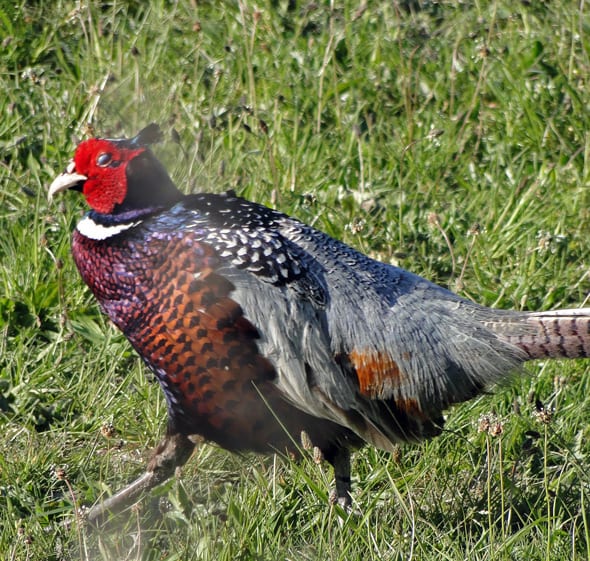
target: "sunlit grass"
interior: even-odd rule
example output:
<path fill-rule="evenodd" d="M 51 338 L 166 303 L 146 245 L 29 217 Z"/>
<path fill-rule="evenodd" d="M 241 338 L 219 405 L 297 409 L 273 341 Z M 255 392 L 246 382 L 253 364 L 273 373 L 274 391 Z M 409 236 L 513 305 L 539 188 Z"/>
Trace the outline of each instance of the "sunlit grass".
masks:
<path fill-rule="evenodd" d="M 138 474 L 164 429 L 166 414 L 162 393 L 118 332 L 102 317 L 78 276 L 69 255 L 69 235 L 84 206 L 78 198 L 65 196 L 49 205 L 44 188 L 65 165 L 76 142 L 92 132 L 105 136 L 131 134 L 152 120 L 160 123 L 170 136 L 157 150 L 184 191 L 228 189 L 291 214 L 384 261 L 395 263 L 485 304 L 503 308 L 534 309 L 582 305 L 589 294 L 590 181 L 588 16 L 573 2 L 435 2 L 301 3 L 281 1 L 213 3 L 209 2 L 25 3 L 0 6 L 0 182 L 0 427 L 0 557 L 8 559 L 236 559 L 373 560 L 422 559 L 527 560 L 590 558 L 590 379 L 587 362 L 538 363 L 498 392 L 452 409 L 444 436 L 418 446 L 401 446 L 395 457 L 369 448 L 354 455 L 353 516 L 327 505 L 332 471 L 308 458 L 296 464 L 284 459 L 232 455 L 208 444 L 200 447 L 182 473 L 103 533 L 89 531 L 74 513 L 119 488 Z"/>

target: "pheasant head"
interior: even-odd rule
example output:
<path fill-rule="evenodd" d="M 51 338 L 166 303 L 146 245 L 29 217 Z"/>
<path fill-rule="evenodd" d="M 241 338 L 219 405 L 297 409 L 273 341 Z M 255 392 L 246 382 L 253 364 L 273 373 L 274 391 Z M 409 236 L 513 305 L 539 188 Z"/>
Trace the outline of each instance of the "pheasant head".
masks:
<path fill-rule="evenodd" d="M 53 181 L 49 188 L 49 197 L 67 189 L 81 191 L 92 210 L 100 215 L 117 215 L 132 211 L 145 210 L 169 206 L 182 198 L 182 194 L 176 187 L 163 166 L 152 153 L 149 146 L 161 140 L 162 134 L 157 124 L 150 124 L 131 139 L 114 139 L 92 138 L 79 144 L 72 160 L 64 172 Z"/>

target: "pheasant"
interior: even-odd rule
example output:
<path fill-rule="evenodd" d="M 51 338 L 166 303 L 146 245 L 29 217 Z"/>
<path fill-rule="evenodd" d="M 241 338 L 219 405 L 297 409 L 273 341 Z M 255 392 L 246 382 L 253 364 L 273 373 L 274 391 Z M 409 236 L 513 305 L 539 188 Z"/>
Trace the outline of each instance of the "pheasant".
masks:
<path fill-rule="evenodd" d="M 159 127 L 152 123 L 131 139 L 93 138 L 80 143 L 68 168 L 49 185 L 49 198 L 67 189 L 81 191 L 91 209 L 78 223 L 72 238 L 72 252 L 77 268 L 107 316 L 114 322 L 157 378 L 167 399 L 168 429 L 142 476 L 108 499 L 89 510 L 88 518 L 95 522 L 137 500 L 142 493 L 170 477 L 190 456 L 195 445 L 191 436 L 198 435 L 230 451 L 297 453 L 301 436 L 306 435 L 335 469 L 335 501 L 350 506 L 350 452 L 366 443 L 391 451 L 396 443 L 416 441 L 442 433 L 444 409 L 478 395 L 531 359 L 588 357 L 590 352 L 590 308 L 532 313 L 488 309 L 401 268 L 378 262 L 296 219 L 228 192 L 224 194 L 182 194 L 149 147 L 163 138 Z"/>

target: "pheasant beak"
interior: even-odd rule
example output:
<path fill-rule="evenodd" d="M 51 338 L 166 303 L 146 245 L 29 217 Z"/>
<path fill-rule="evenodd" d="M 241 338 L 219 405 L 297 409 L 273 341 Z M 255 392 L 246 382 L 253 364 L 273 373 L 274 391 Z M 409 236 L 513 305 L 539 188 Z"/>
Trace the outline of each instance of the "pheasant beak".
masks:
<path fill-rule="evenodd" d="M 49 200 L 51 200 L 55 194 L 80 185 L 87 180 L 87 177 L 75 171 L 75 165 L 73 161 L 71 161 L 64 172 L 57 176 L 49 186 L 48 195 Z"/>

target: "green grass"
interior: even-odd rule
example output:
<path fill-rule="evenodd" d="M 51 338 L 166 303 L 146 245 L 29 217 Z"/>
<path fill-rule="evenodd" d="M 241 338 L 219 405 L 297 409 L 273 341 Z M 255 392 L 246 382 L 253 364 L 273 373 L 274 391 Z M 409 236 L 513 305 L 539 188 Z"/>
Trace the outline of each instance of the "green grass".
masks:
<path fill-rule="evenodd" d="M 434 441 L 401 448 L 395 458 L 367 447 L 354 456 L 354 516 L 327 506 L 332 471 L 306 458 L 299 464 L 276 458 L 238 457 L 206 444 L 200 447 L 182 473 L 103 533 L 88 531 L 74 515 L 75 509 L 117 489 L 141 471 L 166 422 L 165 401 L 125 341 L 102 316 L 78 276 L 69 255 L 69 235 L 84 206 L 81 199 L 68 195 L 49 205 L 45 187 L 65 165 L 77 141 L 93 131 L 101 135 L 129 135 L 154 120 L 179 139 L 157 149 L 185 191 L 236 189 L 240 194 L 290 213 L 371 255 L 412 270 L 479 302 L 501 308 L 540 309 L 582 305 L 589 295 L 590 183 L 590 15 L 582 2 L 353 2 L 315 3 L 267 0 L 252 2 L 137 1 L 29 3 L 0 3 L 0 429 L 0 559 L 292 560 L 504 559 L 525 560 L 590 559 L 590 381 L 588 361 L 533 364 L 507 387 L 450 411 L 447 433 Z M 536 411 L 536 400 L 554 413 L 544 424 Z M 493 431 L 478 432 L 483 416 L 492 417 Z M 111 424 L 117 432 L 108 439 L 100 428 Z"/>

